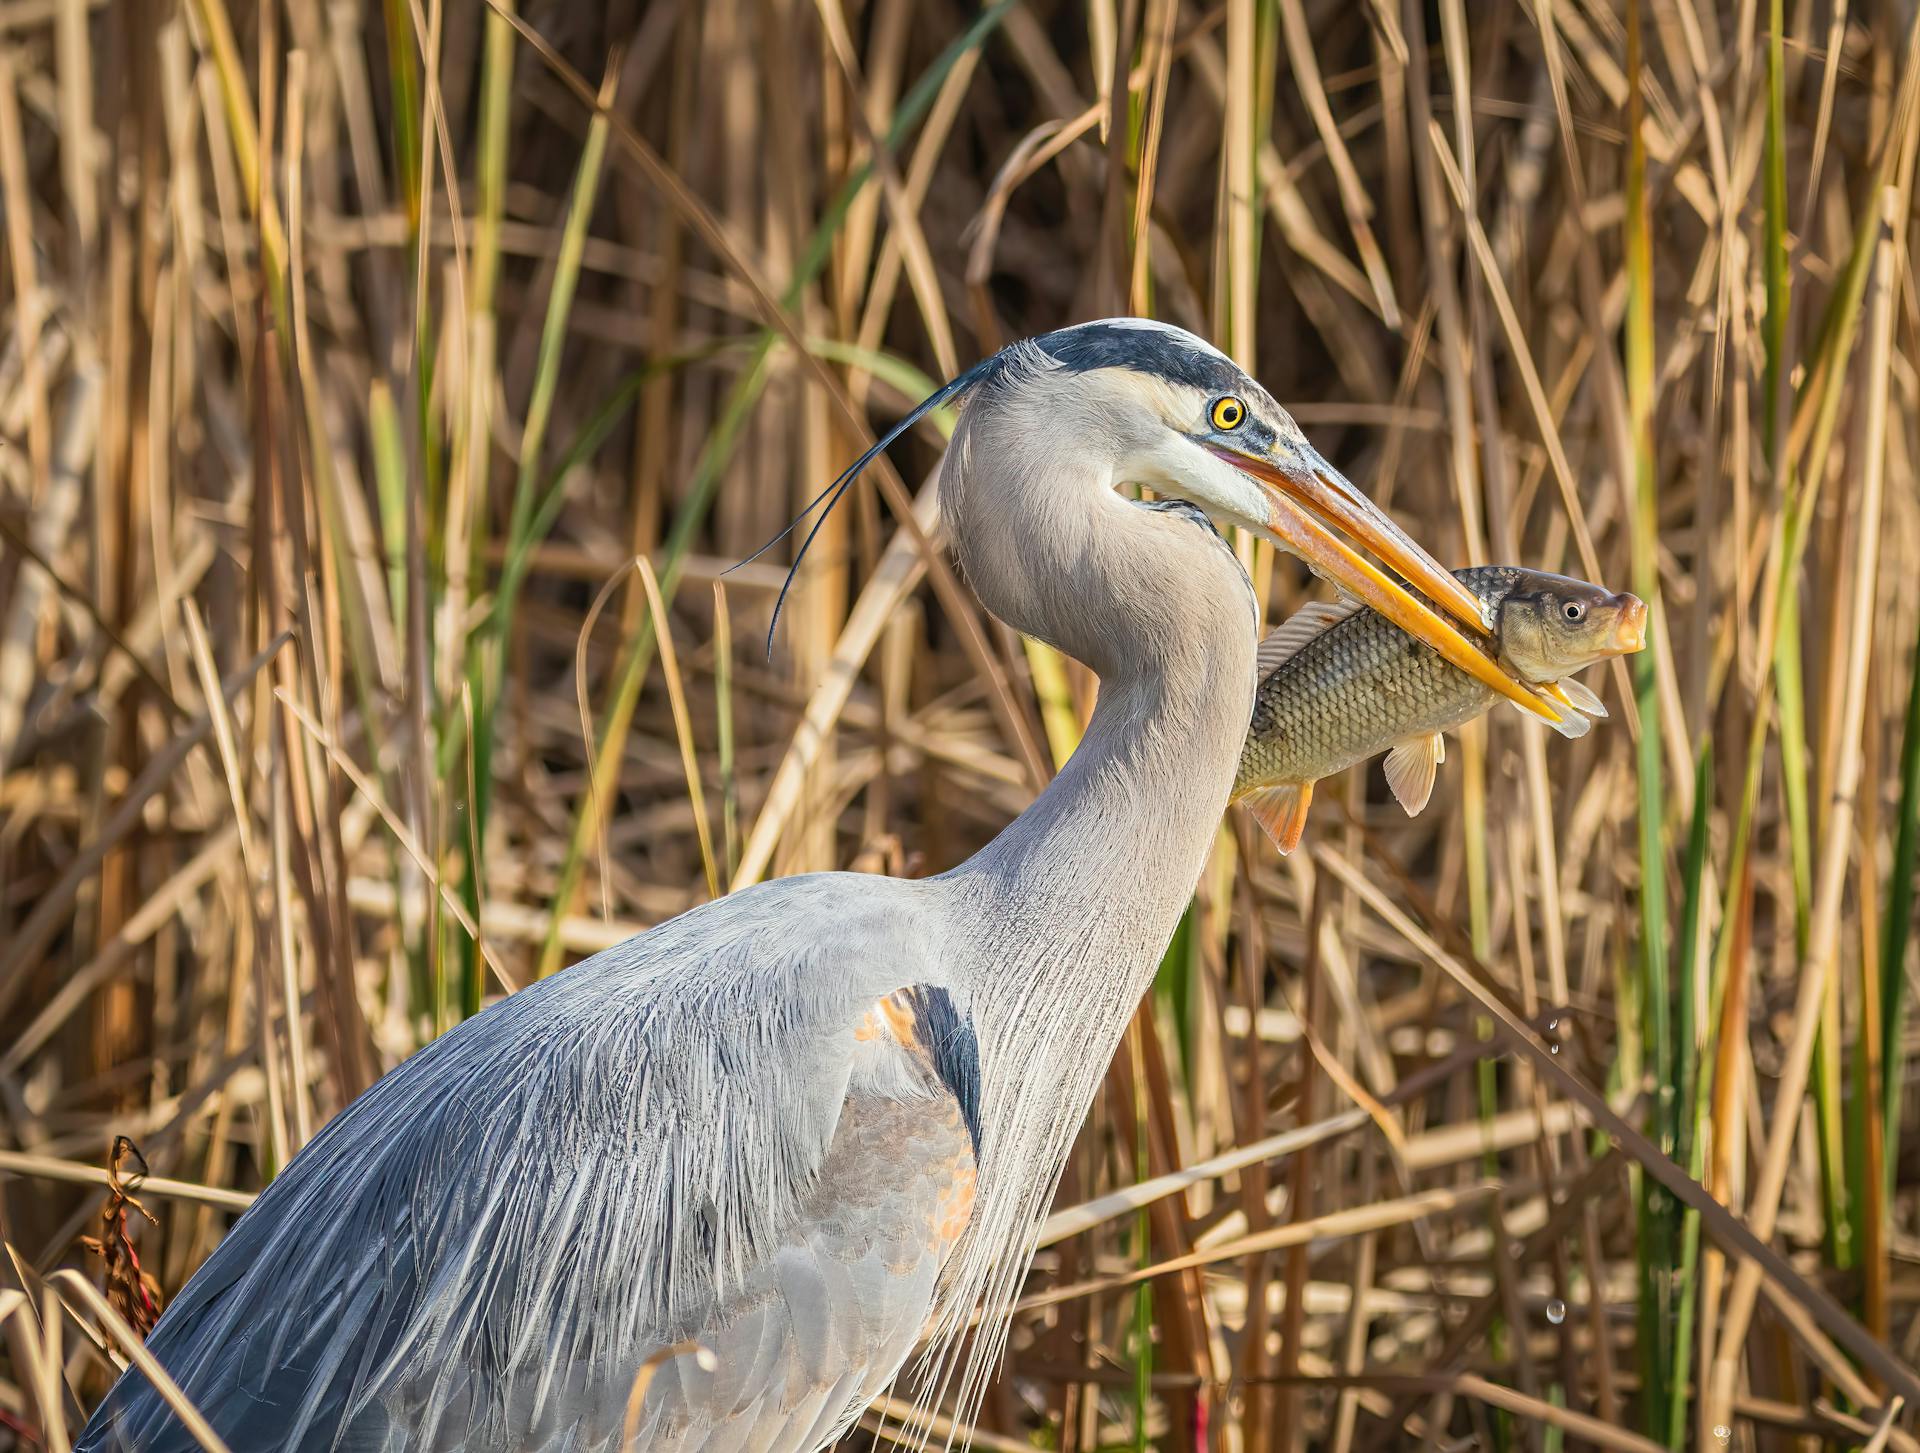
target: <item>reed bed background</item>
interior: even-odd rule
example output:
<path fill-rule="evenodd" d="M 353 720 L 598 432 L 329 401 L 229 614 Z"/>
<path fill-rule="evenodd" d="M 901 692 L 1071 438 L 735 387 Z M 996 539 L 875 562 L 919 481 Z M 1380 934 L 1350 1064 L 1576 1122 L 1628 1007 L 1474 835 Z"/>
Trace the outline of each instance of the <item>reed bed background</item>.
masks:
<path fill-rule="evenodd" d="M 1908 1016 L 1920 761 L 1920 497 L 1913 488 L 1920 312 L 1911 266 L 1920 59 L 1911 4 L 1736 0 L 1085 0 L 521 0 L 284 0 L 3 0 L 0 15 L 0 1118 L 0 1446 L 63 1448 L 132 1339 L 211 1248 L 244 1200 L 377 1074 L 498 995 L 736 884 L 818 868 L 926 874 L 955 864 L 1018 812 L 1071 750 L 1095 686 L 1081 669 L 986 620 L 941 553 L 929 428 L 821 529 L 766 656 L 768 619 L 794 540 L 727 574 L 931 384 L 1014 337 L 1106 313 L 1149 312 L 1205 333 L 1258 373 L 1328 453 L 1446 561 L 1508 560 L 1632 588 L 1656 603 L 1652 649 L 1593 678 L 1615 715 L 1573 744 L 1503 711 L 1461 736 L 1425 816 L 1404 820 L 1371 767 L 1324 786 L 1305 850 L 1282 863 L 1235 813 L 1078 1146 L 1002 1372 L 971 1430 L 977 1448 L 1916 1448 L 1920 1211 Z M 1240 543 L 1273 620 L 1312 590 L 1293 563 Z"/>

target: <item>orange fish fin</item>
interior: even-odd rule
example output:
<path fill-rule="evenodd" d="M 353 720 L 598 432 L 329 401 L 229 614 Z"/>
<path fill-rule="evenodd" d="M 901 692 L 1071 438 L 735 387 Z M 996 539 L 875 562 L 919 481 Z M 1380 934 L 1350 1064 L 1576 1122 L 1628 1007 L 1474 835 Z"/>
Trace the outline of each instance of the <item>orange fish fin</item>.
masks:
<path fill-rule="evenodd" d="M 1283 621 L 1259 643 L 1256 655 L 1256 679 L 1263 681 L 1307 644 L 1329 628 L 1364 608 L 1363 603 L 1346 595 L 1336 600 L 1325 602 L 1315 601 L 1304 605 Z"/>
<path fill-rule="evenodd" d="M 1281 783 L 1246 794 L 1241 803 L 1271 839 L 1282 854 L 1288 854 L 1298 846 L 1303 833 L 1315 783 Z"/>
<path fill-rule="evenodd" d="M 1388 753 L 1384 764 L 1388 786 L 1409 817 L 1418 815 L 1428 803 L 1434 784 L 1437 764 L 1444 759 L 1444 739 L 1439 732 L 1403 740 Z"/>

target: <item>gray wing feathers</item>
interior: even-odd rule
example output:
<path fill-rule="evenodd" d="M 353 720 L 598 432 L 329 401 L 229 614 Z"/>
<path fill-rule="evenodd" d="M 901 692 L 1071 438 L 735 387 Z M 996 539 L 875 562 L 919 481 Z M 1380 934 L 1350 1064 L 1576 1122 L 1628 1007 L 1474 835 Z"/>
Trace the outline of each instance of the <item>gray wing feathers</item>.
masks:
<path fill-rule="evenodd" d="M 655 1453 L 733 1453 L 737 1450 L 813 1450 L 841 1433 L 890 1380 L 925 1330 L 953 1234 L 954 1186 L 973 1166 L 972 1142 L 957 1101 L 944 1091 L 938 1104 L 852 1096 L 814 1191 L 789 1235 L 735 1305 L 699 1334 L 718 1360 L 714 1373 L 703 1373 L 689 1356 L 663 1366 L 649 1393 L 639 1446 Z"/>
<path fill-rule="evenodd" d="M 838 874 L 780 881 L 692 912 L 505 1000 L 410 1058 L 328 1125 L 246 1214 L 161 1320 L 149 1343 L 235 1448 L 594 1448 L 617 1440 L 628 1378 L 646 1350 L 703 1331 L 762 1275 L 820 1179 L 852 1079 L 851 1027 L 881 994 L 941 977 L 910 883 Z M 83 1449 L 192 1447 L 141 1375 L 124 1376 L 77 1445 Z M 782 1358 L 774 1328 L 737 1323 L 755 1358 Z"/>

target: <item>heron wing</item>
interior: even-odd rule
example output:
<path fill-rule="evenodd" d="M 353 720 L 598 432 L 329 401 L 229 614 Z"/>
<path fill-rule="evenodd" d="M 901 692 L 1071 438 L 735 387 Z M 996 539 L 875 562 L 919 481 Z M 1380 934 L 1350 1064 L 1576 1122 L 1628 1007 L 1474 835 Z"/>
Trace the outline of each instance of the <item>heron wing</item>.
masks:
<path fill-rule="evenodd" d="M 148 1343 L 234 1448 L 596 1448 L 617 1440 L 631 1373 L 648 1351 L 708 1331 L 751 1342 L 749 1308 L 774 1276 L 790 1276 L 796 1228 L 821 1217 L 823 1180 L 847 1107 L 927 1099 L 936 1084 L 898 1053 L 856 1037 L 879 1003 L 903 987 L 941 988 L 939 923 L 909 882 L 836 874 L 780 881 L 700 908 L 490 1007 L 402 1064 L 333 1120 L 266 1190 L 168 1310 Z M 141 1374 L 125 1375 L 81 1438 L 81 1449 L 191 1447 Z M 839 1255 L 865 1235 L 850 1212 L 841 1217 Z"/>
<path fill-rule="evenodd" d="M 912 1102 L 857 1092 L 850 1095 L 822 1173 L 799 1218 L 759 1274 L 696 1335 L 716 1355 L 710 1371 L 685 1354 L 662 1365 L 648 1392 L 635 1446 L 657 1453 L 740 1453 L 744 1450 L 806 1450 L 823 1446 L 845 1430 L 884 1387 L 920 1339 L 937 1293 L 941 1270 L 971 1211 L 974 1172 L 973 1143 L 955 1096 Z"/>

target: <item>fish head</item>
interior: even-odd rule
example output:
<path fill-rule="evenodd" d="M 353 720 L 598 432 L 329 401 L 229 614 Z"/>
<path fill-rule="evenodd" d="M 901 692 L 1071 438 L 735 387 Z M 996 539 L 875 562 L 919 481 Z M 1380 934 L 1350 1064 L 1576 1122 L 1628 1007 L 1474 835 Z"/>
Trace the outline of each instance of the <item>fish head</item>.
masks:
<path fill-rule="evenodd" d="M 1523 571 L 1500 605 L 1497 626 L 1501 656 L 1521 679 L 1535 683 L 1554 683 L 1601 659 L 1641 651 L 1646 641 L 1647 606 L 1639 597 L 1627 592 L 1616 593 L 1584 581 L 1544 572 Z"/>

